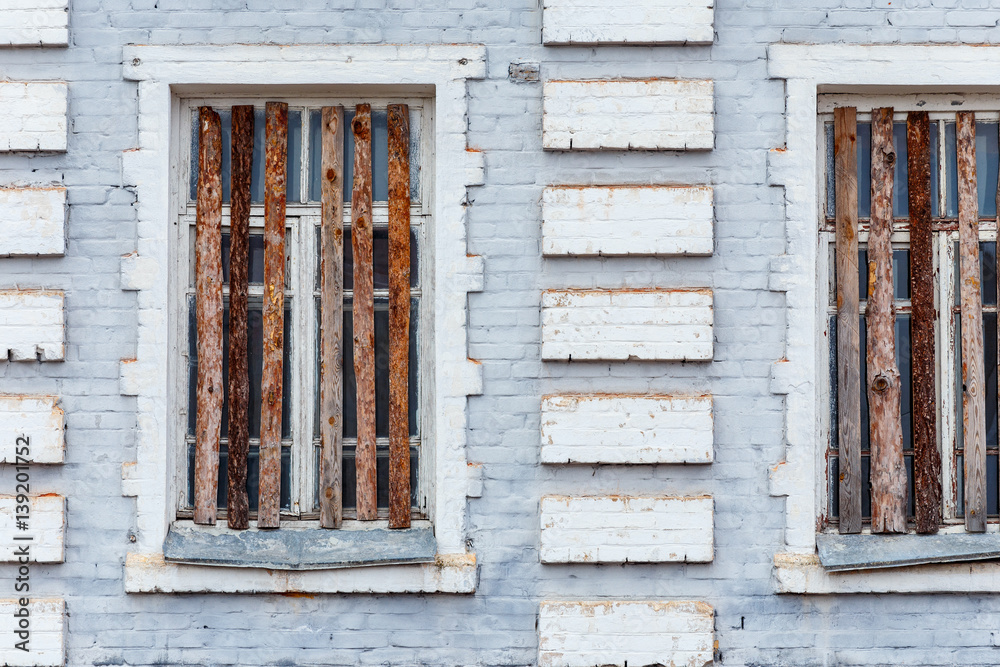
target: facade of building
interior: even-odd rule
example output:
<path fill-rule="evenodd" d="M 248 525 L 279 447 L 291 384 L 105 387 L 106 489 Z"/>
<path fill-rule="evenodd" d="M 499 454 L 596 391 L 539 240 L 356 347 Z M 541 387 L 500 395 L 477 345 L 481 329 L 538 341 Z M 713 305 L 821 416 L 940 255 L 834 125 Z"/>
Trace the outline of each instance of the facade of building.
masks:
<path fill-rule="evenodd" d="M 1000 4 L 993 0 L 504 0 L 0 0 L 0 357 L 0 663 L 11 665 L 253 665 L 604 666 L 994 665 L 1000 663 L 997 402 L 997 185 L 1000 168 Z M 242 372 L 228 362 L 239 322 L 249 349 Z M 247 387 L 242 416 L 232 412 L 236 372 Z M 242 316 L 236 308 L 239 253 L 245 253 Z"/>

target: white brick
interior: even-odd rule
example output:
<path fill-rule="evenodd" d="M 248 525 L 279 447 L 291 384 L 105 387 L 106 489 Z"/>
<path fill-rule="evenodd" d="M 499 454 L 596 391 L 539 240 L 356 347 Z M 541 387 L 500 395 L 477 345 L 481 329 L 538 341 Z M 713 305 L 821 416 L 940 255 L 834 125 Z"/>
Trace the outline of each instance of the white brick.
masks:
<path fill-rule="evenodd" d="M 560 395 L 543 397 L 541 409 L 541 459 L 543 463 L 594 463 L 617 464 L 693 463 L 710 463 L 713 459 L 713 421 L 711 396 L 684 397 L 619 395 Z"/>
<path fill-rule="evenodd" d="M 686 290 L 550 290 L 542 294 L 542 359 L 550 360 L 711 360 L 713 353 L 713 320 L 712 291 L 708 289 Z"/>
<path fill-rule="evenodd" d="M 714 0 L 630 0 L 613 6 L 599 0 L 545 0 L 543 18 L 543 43 L 552 45 L 571 44 L 710 44 L 714 41 L 713 19 L 714 15 Z"/>
<path fill-rule="evenodd" d="M 711 255 L 713 251 L 713 192 L 711 187 L 623 186 L 604 187 L 552 187 L 544 189 L 542 205 L 542 247 L 544 255 Z"/>
<path fill-rule="evenodd" d="M 714 147 L 713 81 L 702 80 L 626 79 L 612 80 L 550 81 L 544 84 L 543 148 L 557 150 L 710 150 Z"/>
<path fill-rule="evenodd" d="M 45 290 L 2 290 L 0 294 L 0 355 L 7 355 L 11 361 L 60 360 L 65 356 L 64 295 L 63 291 Z"/>
<path fill-rule="evenodd" d="M 65 250 L 66 189 L 61 187 L 40 187 L 36 188 L 0 188 L 0 256 L 35 255 L 63 255 Z"/>
<path fill-rule="evenodd" d="M 541 549 L 540 558 L 542 563 L 619 563 L 712 562 L 714 553 L 713 518 L 713 499 L 709 496 L 683 497 L 632 497 L 616 496 L 546 496 L 541 499 Z"/>
<path fill-rule="evenodd" d="M 670 667 L 702 667 L 713 663 L 714 637 L 714 610 L 710 604 L 696 601 L 543 601 L 540 606 L 538 628 L 539 652 L 538 667 L 593 667 L 659 665 Z"/>
<path fill-rule="evenodd" d="M 15 463 L 21 461 L 47 464 L 64 462 L 64 411 L 56 405 L 57 396 L 14 396 L 0 395 L 0 463 Z M 22 437 L 27 438 L 29 453 L 18 459 L 15 451 L 17 447 L 24 447 L 16 441 Z"/>
<path fill-rule="evenodd" d="M 0 562 L 13 563 L 19 562 L 19 548 L 27 547 L 29 562 L 48 563 L 60 563 L 64 561 L 65 499 L 61 496 L 53 494 L 29 496 L 29 511 L 25 520 L 28 528 L 24 530 L 17 528 L 17 516 L 25 514 L 17 508 L 24 505 L 13 495 L 0 495 Z M 27 540 L 15 538 L 32 538 Z"/>
<path fill-rule="evenodd" d="M 26 631 L 18 625 L 20 618 L 13 616 L 20 608 L 17 599 L 1 599 L 0 604 L 0 635 L 6 639 L 0 644 L 0 663 L 12 667 L 60 667 L 65 664 L 64 634 L 65 630 L 65 602 L 61 599 L 32 599 L 27 607 L 29 627 Z M 25 635 L 18 636 L 17 632 L 28 632 L 28 652 L 16 648 L 14 643 L 23 641 Z"/>
<path fill-rule="evenodd" d="M 4 121 L 0 126 L 0 152 L 23 151 L 65 151 L 67 146 L 67 106 L 68 90 L 66 82 L 9 82 L 0 82 L 0 116 Z"/>
<path fill-rule="evenodd" d="M 0 46 L 68 46 L 68 0 L 3 0 L 0 4 Z"/>

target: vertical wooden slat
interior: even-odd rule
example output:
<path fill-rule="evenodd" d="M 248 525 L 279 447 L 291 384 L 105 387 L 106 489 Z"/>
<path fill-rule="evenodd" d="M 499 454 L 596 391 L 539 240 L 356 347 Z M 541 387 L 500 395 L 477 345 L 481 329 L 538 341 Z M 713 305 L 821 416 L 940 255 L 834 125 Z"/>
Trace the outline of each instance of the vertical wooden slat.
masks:
<path fill-rule="evenodd" d="M 321 233 L 321 293 L 320 422 L 321 444 L 320 471 L 320 526 L 326 528 L 340 528 L 343 519 L 342 502 L 343 375 L 342 370 L 343 344 L 343 134 L 344 110 L 342 106 L 322 108 L 322 171 L 321 186 L 322 208 Z"/>
<path fill-rule="evenodd" d="M 253 148 L 254 114 L 252 105 L 232 107 L 230 251 L 229 268 L 230 317 L 229 338 L 229 398 L 227 519 L 229 528 L 239 530 L 249 528 L 249 517 L 247 482 L 247 464 L 249 448 L 248 406 L 249 400 L 248 351 L 248 292 L 249 226 Z"/>
<path fill-rule="evenodd" d="M 220 431 L 224 396 L 222 370 L 222 319 L 223 309 L 221 253 L 221 118 L 209 107 L 199 107 L 199 172 L 197 197 L 196 250 L 196 313 L 198 372 L 196 395 L 195 509 L 194 521 L 199 524 L 212 524 L 216 523 Z"/>
<path fill-rule="evenodd" d="M 909 112 L 907 119 L 908 188 L 910 232 L 911 341 L 912 396 L 912 424 L 914 455 L 914 490 L 917 533 L 935 534 L 942 519 L 941 498 L 941 462 L 937 445 L 934 319 L 935 320 L 931 210 L 930 124 L 927 111 Z"/>
<path fill-rule="evenodd" d="M 838 432 L 840 484 L 839 503 L 839 529 L 841 533 L 860 533 L 862 527 L 861 492 L 860 354 L 858 261 L 857 176 L 857 135 L 856 108 L 836 108 L 834 113 L 835 153 L 837 317 L 838 393 Z"/>
<path fill-rule="evenodd" d="M 959 212 L 961 331 L 963 403 L 965 518 L 966 530 L 970 532 L 984 532 L 986 527 L 986 473 L 984 354 L 979 254 L 977 177 L 975 147 L 975 116 L 973 112 L 958 112 L 956 126 Z"/>
<path fill-rule="evenodd" d="M 357 435 L 356 458 L 357 488 L 357 517 L 361 520 L 373 520 L 377 518 L 376 472 L 375 375 L 373 276 L 373 232 L 371 222 L 372 190 L 371 149 L 371 108 L 369 104 L 358 104 L 353 122 L 354 142 L 354 157 L 352 202 L 353 298 L 354 366 L 357 392 Z"/>
<path fill-rule="evenodd" d="M 408 401 L 410 290 L 410 211 L 409 113 L 407 105 L 394 104 L 388 106 L 389 202 L 389 253 L 390 405 L 390 472 L 389 489 L 390 503 L 389 528 L 406 528 L 410 526 L 410 473 Z"/>
<path fill-rule="evenodd" d="M 261 423 L 259 459 L 260 463 L 258 528 L 275 528 L 279 526 L 281 463 L 281 436 L 283 381 L 285 233 L 287 134 L 287 103 L 266 102 L 265 136 L 265 245 L 263 323 L 263 357 Z"/>
<path fill-rule="evenodd" d="M 868 246 L 869 280 L 867 307 L 867 371 L 870 424 L 872 507 L 872 533 L 906 533 L 906 475 L 903 455 L 900 404 L 900 376 L 895 357 L 895 313 L 893 299 L 892 249 L 891 245 L 893 174 L 896 155 L 892 143 L 892 108 L 881 108 L 872 110 L 871 220 Z"/>

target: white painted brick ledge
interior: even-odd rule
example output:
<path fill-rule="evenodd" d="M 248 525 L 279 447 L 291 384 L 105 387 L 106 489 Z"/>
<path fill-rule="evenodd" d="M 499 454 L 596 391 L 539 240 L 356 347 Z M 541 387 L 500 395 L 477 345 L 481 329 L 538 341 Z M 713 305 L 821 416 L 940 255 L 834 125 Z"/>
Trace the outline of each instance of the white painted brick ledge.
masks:
<path fill-rule="evenodd" d="M 714 37 L 714 0 L 629 0 L 626 6 L 616 6 L 612 12 L 608 4 L 597 0 L 543 0 L 543 43 L 550 45 L 577 44 L 712 44 Z"/>
<path fill-rule="evenodd" d="M 29 495 L 28 530 L 22 530 L 17 527 L 17 508 L 20 504 L 15 495 L 0 495 L 0 563 L 22 563 L 20 547 L 27 546 L 29 562 L 48 563 L 60 563 L 64 561 L 64 537 L 66 522 L 64 497 L 54 494 Z M 31 541 L 23 540 L 15 540 L 19 538 L 31 537 Z"/>
<path fill-rule="evenodd" d="M 64 292 L 55 290 L 0 290 L 0 354 L 12 361 L 40 361 L 62 360 L 65 355 L 65 333 Z"/>
<path fill-rule="evenodd" d="M 39 187 L 17 188 L 0 188 L 0 256 L 64 255 L 65 249 L 65 229 L 67 213 L 67 192 L 65 187 Z"/>
<path fill-rule="evenodd" d="M 13 645 L 22 639 L 17 633 L 22 630 L 18 625 L 19 618 L 14 615 L 21 608 L 17 599 L 0 599 L 0 636 L 5 637 L 0 647 L 0 664 L 12 667 L 60 667 L 65 664 L 65 624 L 66 614 L 65 603 L 62 599 L 32 598 L 27 607 L 30 621 L 28 651 L 22 651 Z"/>
<path fill-rule="evenodd" d="M 0 81 L 0 118 L 4 119 L 0 127 L 0 152 L 66 151 L 68 126 L 67 118 L 68 102 L 68 87 L 64 81 Z"/>
<path fill-rule="evenodd" d="M 57 406 L 58 399 L 54 396 L 0 395 L 0 463 L 14 463 L 20 461 L 44 464 L 63 463 L 65 453 L 64 418 L 63 410 Z M 16 452 L 21 437 L 27 438 L 29 453 L 18 459 Z"/>

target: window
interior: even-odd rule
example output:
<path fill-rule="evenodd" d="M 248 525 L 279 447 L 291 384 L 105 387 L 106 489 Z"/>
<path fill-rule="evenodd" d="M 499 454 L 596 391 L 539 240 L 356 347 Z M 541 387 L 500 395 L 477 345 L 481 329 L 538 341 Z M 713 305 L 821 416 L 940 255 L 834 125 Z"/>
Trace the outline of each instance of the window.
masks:
<path fill-rule="evenodd" d="M 355 141 L 352 125 L 358 103 L 371 105 L 371 173 L 373 238 L 373 272 L 376 468 L 378 517 L 389 518 L 390 325 L 389 236 L 389 133 L 388 104 L 405 104 L 409 115 L 410 251 L 410 301 L 408 373 L 409 470 L 412 519 L 426 519 L 427 498 L 420 493 L 421 465 L 419 347 L 422 313 L 420 252 L 431 220 L 429 196 L 420 188 L 422 171 L 431 172 L 428 151 L 422 151 L 421 138 L 428 133 L 424 98 L 368 97 L 360 98 L 286 98 L 287 118 L 284 327 L 279 504 L 281 520 L 316 520 L 320 519 L 319 472 L 321 453 L 320 426 L 320 395 L 321 247 L 322 107 L 343 106 L 343 286 L 343 457 L 341 470 L 344 518 L 357 519 L 355 454 L 358 430 L 353 334 L 353 268 L 351 214 Z M 186 426 L 178 475 L 187 481 L 179 500 L 177 518 L 195 517 L 196 424 L 198 412 L 198 375 L 196 299 L 196 234 L 198 187 L 199 107 L 214 108 L 220 116 L 221 138 L 223 327 L 222 372 L 224 393 L 216 500 L 221 522 L 227 516 L 230 336 L 229 281 L 233 106 L 253 105 L 254 113 L 250 199 L 248 335 L 249 399 L 249 451 L 246 476 L 250 521 L 258 520 L 259 458 L 264 337 L 263 304 L 265 289 L 265 102 L 258 98 L 213 98 L 181 99 L 187 137 L 187 200 L 179 215 L 179 247 L 187 248 L 188 282 L 185 289 L 186 319 Z"/>

